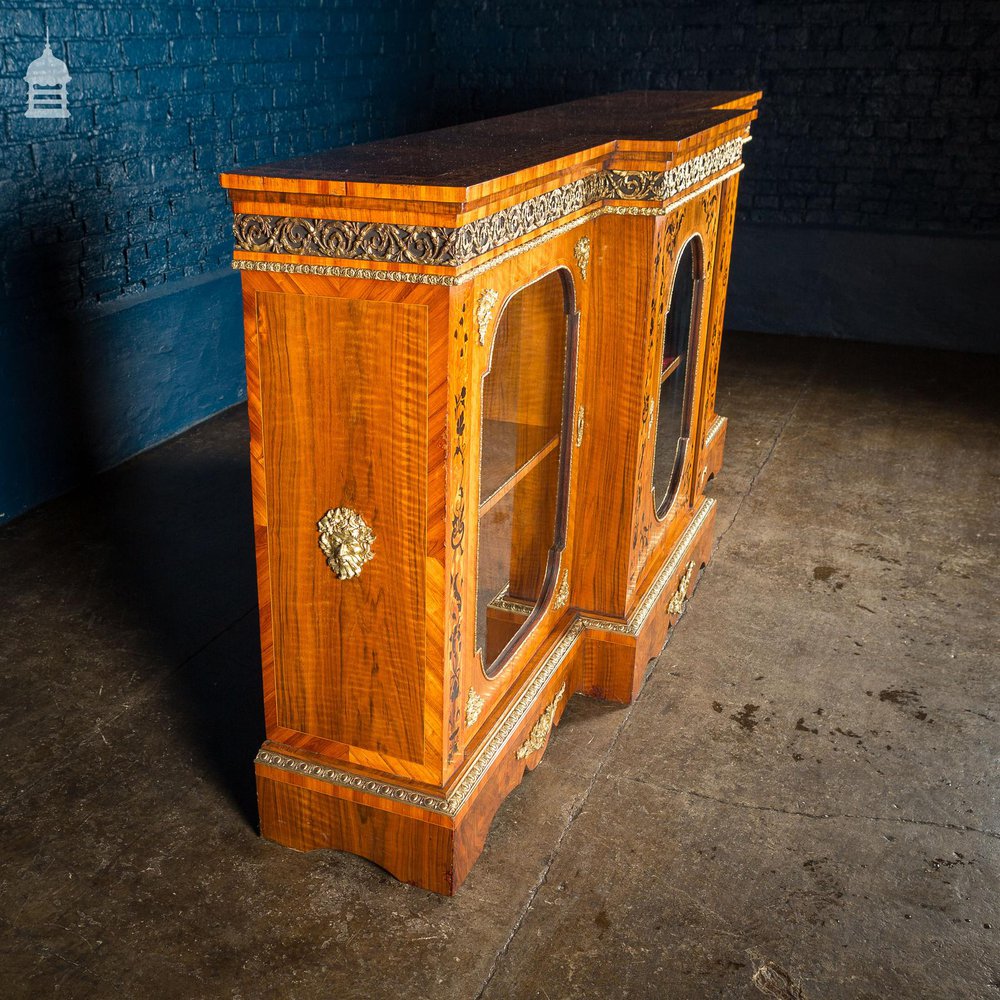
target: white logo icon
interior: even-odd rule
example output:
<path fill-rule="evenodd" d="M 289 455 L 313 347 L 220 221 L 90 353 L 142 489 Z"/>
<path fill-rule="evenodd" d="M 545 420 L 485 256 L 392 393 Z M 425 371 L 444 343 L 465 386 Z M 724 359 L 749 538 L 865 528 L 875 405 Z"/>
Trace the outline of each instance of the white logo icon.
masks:
<path fill-rule="evenodd" d="M 71 80 L 66 63 L 55 57 L 50 46 L 48 30 L 46 30 L 46 41 L 42 55 L 29 65 L 24 79 L 28 85 L 28 105 L 25 115 L 30 118 L 70 118 L 67 83 Z"/>

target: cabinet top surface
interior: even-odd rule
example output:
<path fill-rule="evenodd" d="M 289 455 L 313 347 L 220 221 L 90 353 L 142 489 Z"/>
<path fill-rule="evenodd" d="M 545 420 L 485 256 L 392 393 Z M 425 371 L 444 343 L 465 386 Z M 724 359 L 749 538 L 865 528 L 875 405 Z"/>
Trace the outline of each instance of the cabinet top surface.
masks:
<path fill-rule="evenodd" d="M 295 159 L 221 175 L 226 188 L 262 188 L 295 190 L 297 181 L 341 182 L 345 184 L 425 186 L 467 188 L 567 157 L 624 147 L 675 152 L 706 141 L 752 120 L 760 93 L 736 91 L 632 91 L 580 100 L 407 136 L 334 149 Z"/>

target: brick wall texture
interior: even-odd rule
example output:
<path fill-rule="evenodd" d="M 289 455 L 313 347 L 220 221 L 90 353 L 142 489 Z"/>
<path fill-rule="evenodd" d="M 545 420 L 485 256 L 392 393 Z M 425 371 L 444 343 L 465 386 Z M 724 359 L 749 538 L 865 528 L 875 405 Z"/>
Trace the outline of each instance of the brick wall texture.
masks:
<path fill-rule="evenodd" d="M 17 3 L 5 2 L 0 13 L 0 227 L 5 235 L 0 288 L 7 310 L 32 304 L 40 285 L 63 305 L 102 302 L 229 265 L 232 250 L 231 215 L 217 175 L 224 170 L 409 131 L 426 123 L 426 77 L 430 66 L 430 10 L 421 0 L 155 0 Z M 47 27 L 55 55 L 69 64 L 70 119 L 26 119 L 25 69 L 42 51 Z"/>
<path fill-rule="evenodd" d="M 747 148 L 741 211 L 743 220 L 782 225 L 832 226 L 884 231 L 995 234 L 1000 226 L 1000 187 L 997 176 L 1000 135 L 1000 3 L 935 0 L 812 2 L 717 0 L 245 0 L 135 0 L 131 3 L 42 0 L 34 4 L 6 4 L 0 14 L 0 224 L 5 235 L 0 290 L 9 308 L 39 289 L 68 305 L 104 302 L 228 265 L 231 249 L 230 214 L 216 176 L 221 170 L 298 155 L 324 148 L 625 88 L 763 88 L 765 99 L 754 142 Z M 25 68 L 41 52 L 47 26 L 55 53 L 69 65 L 71 119 L 26 119 Z"/>
<path fill-rule="evenodd" d="M 880 231 L 996 235 L 1000 227 L 1000 4 L 997 0 L 843 0 L 839 2 L 772 0 L 519 0 L 439 0 L 435 5 L 435 65 L 446 70 L 434 78 L 438 121 L 446 123 L 622 89 L 764 89 L 765 95 L 741 183 L 740 219 L 757 223 L 852 228 Z"/>

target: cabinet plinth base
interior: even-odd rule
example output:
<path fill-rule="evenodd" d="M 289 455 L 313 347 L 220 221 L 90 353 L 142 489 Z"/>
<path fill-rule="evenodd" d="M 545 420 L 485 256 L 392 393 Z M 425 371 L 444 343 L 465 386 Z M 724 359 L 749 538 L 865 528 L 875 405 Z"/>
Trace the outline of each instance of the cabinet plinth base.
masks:
<path fill-rule="evenodd" d="M 723 458 L 728 422 L 728 418 L 717 415 L 709 426 L 706 434 L 702 459 L 701 480 L 700 485 L 702 489 L 707 481 L 719 473 L 723 465 Z"/>
<path fill-rule="evenodd" d="M 588 629 L 581 694 L 630 705 L 639 694 L 651 660 L 658 656 L 667 640 L 669 630 L 676 624 L 697 584 L 700 571 L 710 561 L 714 534 L 715 500 L 703 500 L 693 518 L 658 574 L 640 598 L 632 615 L 626 621 L 606 622 L 591 618 L 584 619 Z"/>
<path fill-rule="evenodd" d="M 698 573 L 711 557 L 715 501 L 705 499 L 629 619 L 618 621 L 573 612 L 566 629 L 542 659 L 520 698 L 485 730 L 483 741 L 471 751 L 466 765 L 446 788 L 425 793 L 352 772 L 337 760 L 322 764 L 296 756 L 292 749 L 266 742 L 256 762 L 261 832 L 263 837 L 300 851 L 328 848 L 347 851 L 371 860 L 402 881 L 448 896 L 456 892 L 482 850 L 495 812 L 527 771 L 537 765 L 570 695 L 576 693 L 628 704 L 639 694 L 649 661 L 659 653 L 697 582 Z"/>
<path fill-rule="evenodd" d="M 261 836 L 301 852 L 327 848 L 350 852 L 369 859 L 400 880 L 445 895 L 452 895 L 469 868 L 456 865 L 456 841 L 461 840 L 461 832 L 449 823 L 432 822 L 430 817 L 397 813 L 379 805 L 360 802 L 335 786 L 312 782 L 300 784 L 265 776 L 258 767 L 257 786 Z"/>

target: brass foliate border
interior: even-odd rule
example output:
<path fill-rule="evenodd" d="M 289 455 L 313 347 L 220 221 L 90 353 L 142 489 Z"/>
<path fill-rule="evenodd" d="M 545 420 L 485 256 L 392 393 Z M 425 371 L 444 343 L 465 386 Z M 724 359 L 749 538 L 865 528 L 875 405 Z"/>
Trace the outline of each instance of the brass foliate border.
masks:
<path fill-rule="evenodd" d="M 407 225 L 293 217 L 281 217 L 239 213 L 234 217 L 233 232 L 236 249 L 258 252 L 298 254 L 382 262 L 453 265 L 461 261 L 461 255 L 456 252 L 456 236 L 461 230 L 442 227 L 420 227 Z"/>
<path fill-rule="evenodd" d="M 600 201 L 666 201 L 739 161 L 746 136 L 740 136 L 665 171 L 601 171 L 459 227 L 416 226 L 396 223 L 271 216 L 237 213 L 232 226 L 236 250 L 274 254 L 291 254 L 385 263 L 458 267 Z"/>
<path fill-rule="evenodd" d="M 640 206 L 607 205 L 595 208 L 571 220 L 458 274 L 439 274 L 337 265 L 286 263 L 277 254 L 275 260 L 234 260 L 231 267 L 236 270 L 316 275 L 355 279 L 398 282 L 439 286 L 456 286 L 466 283 L 513 258 L 561 236 L 594 218 L 607 214 L 638 216 L 667 216 L 708 189 L 734 176 L 744 169 L 741 163 L 727 172 L 666 205 Z"/>

